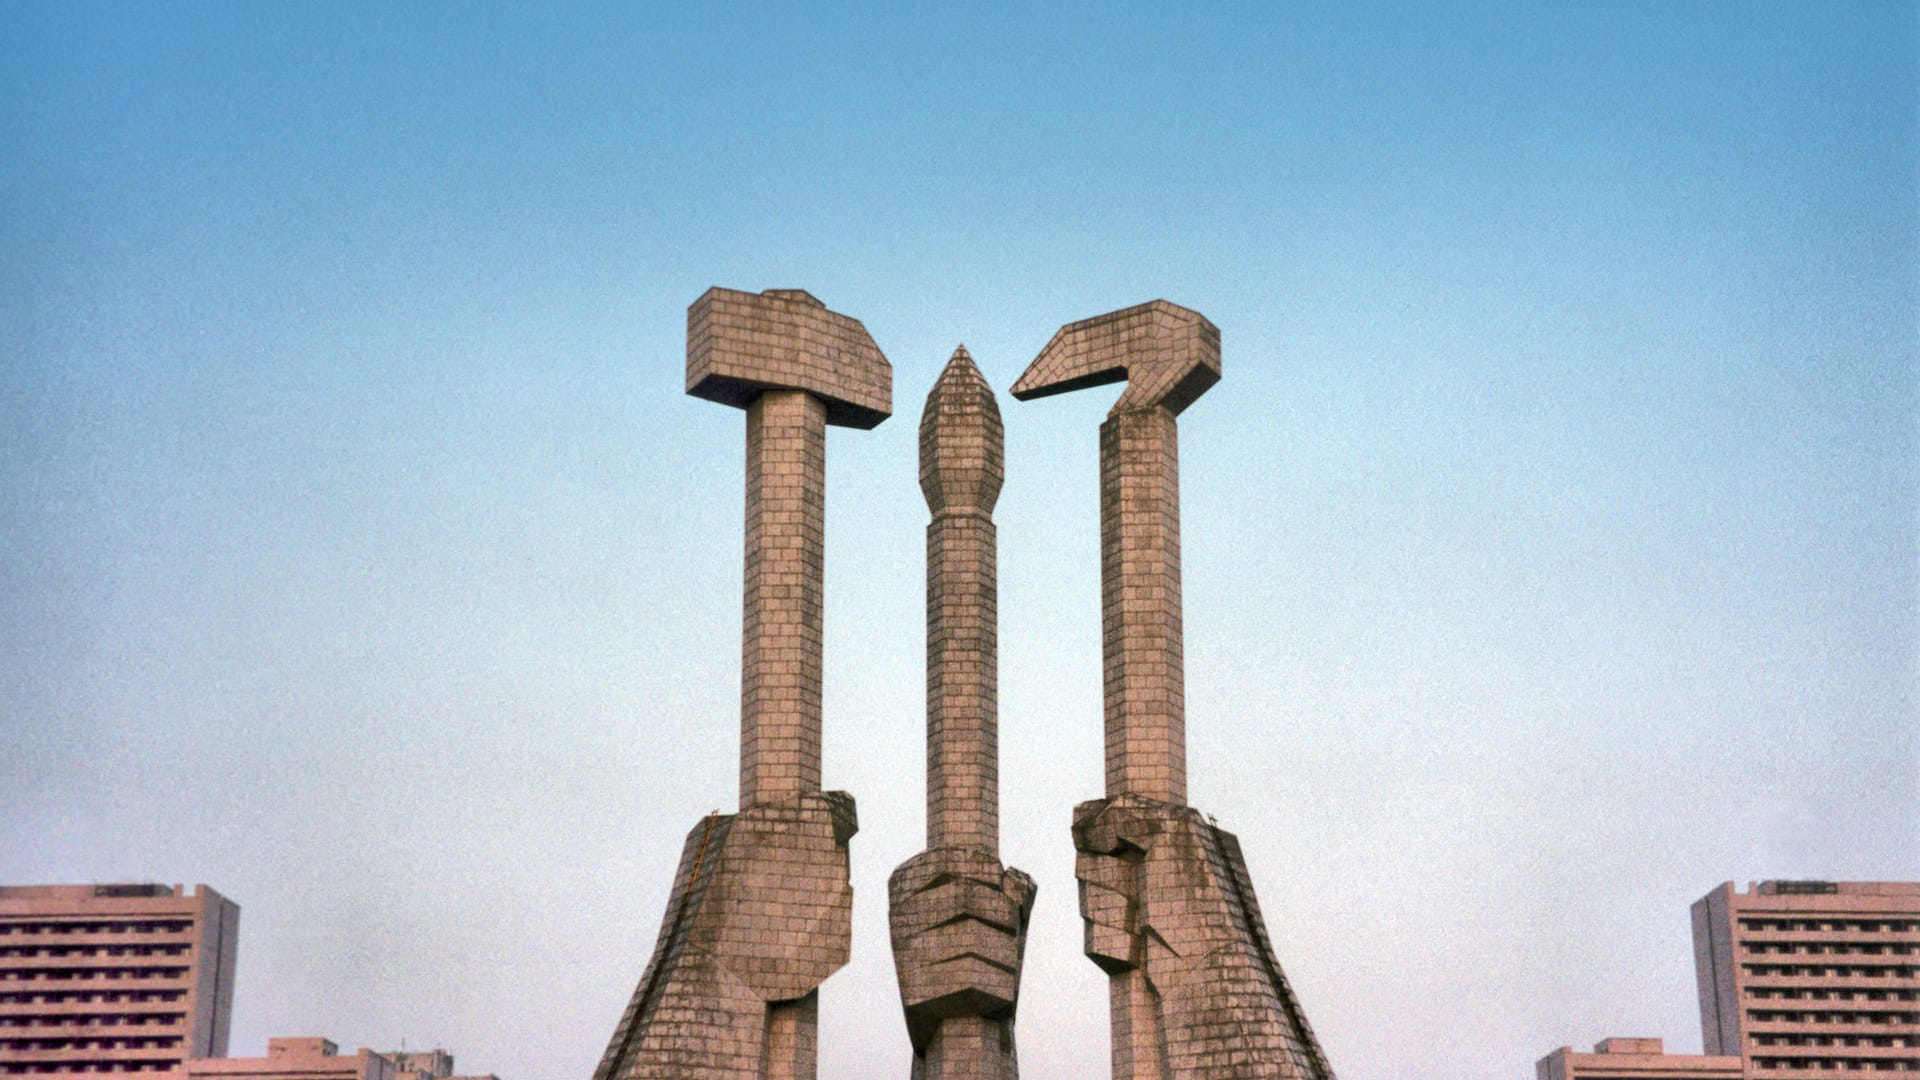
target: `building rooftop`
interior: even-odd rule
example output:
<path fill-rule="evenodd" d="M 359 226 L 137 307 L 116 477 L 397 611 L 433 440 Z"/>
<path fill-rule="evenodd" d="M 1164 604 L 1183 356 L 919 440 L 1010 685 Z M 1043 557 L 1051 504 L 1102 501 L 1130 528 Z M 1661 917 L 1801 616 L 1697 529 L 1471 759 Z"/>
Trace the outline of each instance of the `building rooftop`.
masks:
<path fill-rule="evenodd" d="M 188 895 L 183 885 L 169 886 L 157 883 L 102 883 L 104 884 L 0 886 L 0 899 L 84 899 L 98 897 L 170 897 Z"/>
<path fill-rule="evenodd" d="M 1766 880 L 1758 882 L 1750 882 L 1744 895 L 1778 896 L 1783 895 L 1836 895 L 1891 896 L 1920 896 L 1920 882 L 1841 882 L 1817 880 Z"/>

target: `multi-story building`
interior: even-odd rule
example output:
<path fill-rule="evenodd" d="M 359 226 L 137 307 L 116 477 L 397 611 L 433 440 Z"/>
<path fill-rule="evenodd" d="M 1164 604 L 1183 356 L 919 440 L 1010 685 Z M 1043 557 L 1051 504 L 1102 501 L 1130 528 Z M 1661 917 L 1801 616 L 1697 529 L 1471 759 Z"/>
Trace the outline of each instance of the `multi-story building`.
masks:
<path fill-rule="evenodd" d="M 1671 1054 L 1665 1052 L 1663 1040 L 1658 1038 L 1616 1038 L 1602 1039 L 1590 1054 L 1576 1053 L 1569 1047 L 1562 1047 L 1539 1061 L 1536 1066 L 1536 1080 L 1742 1080 L 1742 1062 L 1738 1056 Z"/>
<path fill-rule="evenodd" d="M 1726 882 L 1692 905 L 1693 936 L 1705 1049 L 1710 1054 L 1739 1055 L 1749 1077 L 1789 1080 L 1832 1080 L 1836 1073 L 1920 1073 L 1920 884 L 1765 880 L 1741 893 Z"/>
<path fill-rule="evenodd" d="M 188 1058 L 225 1055 L 230 1027 L 239 907 L 203 884 L 190 895 L 179 885 L 0 886 L 0 1075 L 71 1076 L 109 1072 L 166 1072 L 179 1069 Z"/>
<path fill-rule="evenodd" d="M 499 1080 L 491 1074 L 465 1077 L 453 1075 L 453 1056 L 440 1048 L 425 1052 L 379 1052 L 363 1047 L 351 1055 L 340 1055 L 336 1044 L 322 1037 L 270 1038 L 266 1058 L 216 1058 L 188 1060 L 181 1080 Z"/>
<path fill-rule="evenodd" d="M 1704 1055 L 1667 1055 L 1660 1039 L 1608 1039 L 1588 1055 L 1563 1047 L 1536 1063 L 1537 1080 L 1610 1080 L 1668 1078 L 1771 1080 L 1835 1080 L 1837 1073 L 1920 1074 L 1920 884 L 1765 880 L 1741 892 L 1726 882 L 1691 906 Z"/>

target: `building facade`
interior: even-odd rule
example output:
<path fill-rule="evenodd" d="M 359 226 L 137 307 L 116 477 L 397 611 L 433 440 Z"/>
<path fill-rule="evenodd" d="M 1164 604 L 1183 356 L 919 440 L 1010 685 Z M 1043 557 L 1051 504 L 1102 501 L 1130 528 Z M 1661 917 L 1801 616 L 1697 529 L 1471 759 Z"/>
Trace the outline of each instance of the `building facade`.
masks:
<path fill-rule="evenodd" d="M 1726 882 L 1692 905 L 1693 937 L 1705 1050 L 1710 1054 L 1739 1055 L 1749 1077 L 1808 1080 L 1844 1073 L 1920 1074 L 1920 884 L 1765 880 L 1741 892 Z"/>
<path fill-rule="evenodd" d="M 1667 1054 L 1660 1038 L 1616 1038 L 1601 1040 L 1591 1053 L 1576 1053 L 1569 1047 L 1562 1047 L 1539 1061 L 1536 1066 L 1536 1080 L 1742 1080 L 1742 1062 L 1738 1056 Z"/>
<path fill-rule="evenodd" d="M 182 1071 L 182 1080 L 499 1080 L 490 1074 L 463 1077 L 454 1075 L 454 1057 L 440 1048 L 424 1052 L 379 1052 L 363 1047 L 353 1054 L 342 1055 L 333 1041 L 320 1037 L 270 1038 L 265 1058 L 211 1058 L 187 1060 Z"/>
<path fill-rule="evenodd" d="M 225 1055 L 231 1020 L 239 907 L 204 884 L 190 894 L 182 887 L 145 884 L 0 886 L 0 1075 L 71 1076 L 109 1072 L 173 1072 L 189 1058 Z"/>

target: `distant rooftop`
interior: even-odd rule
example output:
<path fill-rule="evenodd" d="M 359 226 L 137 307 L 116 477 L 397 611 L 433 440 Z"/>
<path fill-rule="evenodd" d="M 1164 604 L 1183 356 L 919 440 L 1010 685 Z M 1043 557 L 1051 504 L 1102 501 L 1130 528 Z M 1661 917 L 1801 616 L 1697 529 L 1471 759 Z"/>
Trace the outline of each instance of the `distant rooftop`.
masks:
<path fill-rule="evenodd" d="M 81 885 L 54 885 L 0 886 L 0 898 L 57 898 L 78 899 L 96 897 L 163 897 L 188 895 L 183 885 L 169 886 L 157 883 L 104 883 Z"/>
<path fill-rule="evenodd" d="M 1920 882 L 1841 882 L 1818 880 L 1767 880 L 1749 883 L 1746 895 L 1880 895 L 1895 896 L 1920 895 Z"/>

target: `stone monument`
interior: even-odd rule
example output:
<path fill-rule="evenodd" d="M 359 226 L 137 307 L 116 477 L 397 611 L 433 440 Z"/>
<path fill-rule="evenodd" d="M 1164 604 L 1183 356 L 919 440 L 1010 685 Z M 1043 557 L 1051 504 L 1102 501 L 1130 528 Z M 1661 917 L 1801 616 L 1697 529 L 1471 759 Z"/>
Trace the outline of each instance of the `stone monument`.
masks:
<path fill-rule="evenodd" d="M 963 347 L 957 349 L 927 398 L 919 433 L 920 483 L 932 516 L 927 532 L 927 849 L 898 867 L 889 881 L 891 937 L 913 1052 L 912 1080 L 1013 1080 L 1018 1074 L 1012 1033 L 1022 958 L 1035 887 L 1029 876 L 1000 864 L 998 846 L 996 537 L 991 514 L 1003 480 L 1003 428 L 992 390 Z"/>
<path fill-rule="evenodd" d="M 1076 806 L 1073 827 L 1086 954 L 1109 975 L 1113 1080 L 1329 1080 L 1333 1075 L 1275 955 L 1236 838 L 1187 805 L 1176 416 L 1221 378 L 1219 331 L 1200 314 L 1160 300 L 1062 326 L 1011 390 L 1021 401 L 1124 380 L 1128 386 L 1099 430 L 1106 797 Z"/>
<path fill-rule="evenodd" d="M 821 792 L 822 601 L 825 425 L 871 429 L 891 414 L 891 367 L 859 321 L 830 311 L 804 290 L 771 290 L 758 295 L 713 287 L 688 308 L 687 393 L 746 410 L 746 517 L 739 811 L 704 818 L 687 837 L 653 955 L 595 1072 L 594 1080 L 811 1080 L 816 1075 L 818 986 L 850 956 L 852 899 L 847 845 L 857 826 L 853 799 L 844 792 Z"/>
<path fill-rule="evenodd" d="M 687 393 L 746 410 L 746 505 L 739 811 L 705 817 L 687 836 L 654 953 L 616 1028 L 593 1080 L 814 1080 L 819 986 L 848 960 L 852 925 L 847 843 L 858 827 L 850 795 L 820 790 L 825 426 L 874 427 L 891 413 L 891 368 L 862 325 L 797 289 L 749 293 L 712 288 L 688 308 Z M 1159 300 L 1064 326 L 1012 388 L 1020 400 L 1125 380 L 1128 385 L 1099 431 L 1106 796 L 1076 806 L 1072 823 L 1086 954 L 1109 975 L 1114 1080 L 1331 1080 L 1333 1075 L 1273 952 L 1237 839 L 1187 805 L 1176 416 L 1221 378 L 1219 331 L 1198 313 Z M 1034 882 L 998 859 L 996 539 L 992 513 L 1003 479 L 1003 428 L 992 390 L 960 347 L 929 393 L 920 428 L 920 482 L 932 516 L 927 532 L 927 849 L 898 867 L 889 882 L 891 936 L 917 1080 L 1015 1080 L 1014 1019 Z"/>

